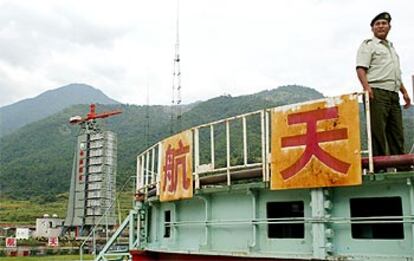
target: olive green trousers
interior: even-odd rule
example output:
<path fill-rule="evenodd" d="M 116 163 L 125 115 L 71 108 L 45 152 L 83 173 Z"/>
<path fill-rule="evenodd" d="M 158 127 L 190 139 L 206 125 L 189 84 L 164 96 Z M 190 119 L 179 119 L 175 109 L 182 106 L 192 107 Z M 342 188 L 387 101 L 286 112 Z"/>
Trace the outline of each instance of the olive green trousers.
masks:
<path fill-rule="evenodd" d="M 401 106 L 400 106 L 398 93 L 375 88 L 373 88 L 374 99 L 370 99 L 371 127 L 373 151 L 373 156 L 390 155 L 395 155 L 404 154 L 404 141 Z"/>

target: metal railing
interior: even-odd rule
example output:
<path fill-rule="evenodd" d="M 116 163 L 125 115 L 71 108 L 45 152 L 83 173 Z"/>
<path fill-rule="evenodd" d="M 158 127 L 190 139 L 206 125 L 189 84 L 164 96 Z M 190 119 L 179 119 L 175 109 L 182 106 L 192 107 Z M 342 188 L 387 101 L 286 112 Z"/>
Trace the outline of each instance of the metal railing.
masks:
<path fill-rule="evenodd" d="M 159 185 L 159 181 L 161 170 L 161 150 L 162 144 L 163 143 L 159 142 L 146 150 L 137 157 L 137 172 L 136 191 L 141 192 L 146 194 L 148 193 L 148 189 L 157 188 L 157 195 L 158 193 Z"/>
<path fill-rule="evenodd" d="M 200 176 L 208 174 L 223 173 L 227 173 L 226 181 L 227 185 L 231 185 L 231 171 L 239 169 L 247 168 L 262 167 L 262 177 L 263 181 L 269 181 L 269 176 L 267 172 L 269 169 L 266 165 L 268 161 L 266 156 L 269 152 L 269 142 L 266 125 L 266 120 L 270 116 L 266 110 L 261 110 L 240 115 L 197 126 L 192 129 L 194 134 L 194 168 L 195 186 L 198 190 L 200 186 Z M 248 142 L 248 119 L 249 117 L 251 122 L 256 123 L 253 117 L 257 116 L 260 123 L 260 144 L 255 144 L 260 146 L 260 158 L 252 159 L 249 163 Z M 225 135 L 225 159 L 224 166 L 220 167 L 216 159 L 216 134 L 215 130 L 219 128 L 220 124 L 224 127 Z M 233 150 L 231 149 L 239 142 L 241 142 L 240 151 L 241 155 L 240 160 L 232 163 L 231 158 L 232 152 L 237 151 L 237 149 Z M 232 142 L 231 124 L 241 128 L 240 139 L 234 138 L 235 141 Z M 201 164 L 200 151 L 210 151 L 210 159 L 208 163 Z M 200 142 L 201 137 L 200 133 L 203 129 L 207 129 L 209 134 L 209 143 L 205 142 L 204 146 Z"/>
<path fill-rule="evenodd" d="M 94 260 L 98 261 L 103 260 L 108 260 L 105 258 L 110 256 L 115 257 L 126 256 L 130 257 L 129 249 L 135 248 L 138 242 L 134 239 L 137 238 L 136 232 L 136 228 L 134 226 L 137 214 L 136 210 L 133 209 L 120 225 L 111 238 L 107 241 L 105 245 L 100 252 L 96 255 Z M 125 230 L 128 230 L 129 243 L 128 246 L 128 251 L 124 251 L 111 252 L 111 248 Z"/>
<path fill-rule="evenodd" d="M 190 129 L 193 134 L 194 154 L 193 163 L 194 169 L 193 173 L 196 189 L 200 186 L 200 177 L 204 175 L 223 173 L 227 173 L 226 184 L 231 185 L 231 173 L 236 170 L 247 168 L 262 167 L 262 181 L 269 181 L 269 162 L 267 158 L 270 149 L 269 142 L 269 110 L 261 110 L 228 118 L 197 126 Z M 137 179 L 136 188 L 138 192 L 147 194 L 150 189 L 157 189 L 157 195 L 159 192 L 159 187 L 161 168 L 161 162 L 162 142 L 159 142 L 141 153 L 137 158 Z M 249 153 L 249 137 L 253 130 L 248 132 L 249 127 L 254 128 L 257 122 L 259 122 L 260 144 L 254 144 L 260 146 L 260 153 L 259 157 L 252 152 Z M 225 161 L 221 162 L 217 160 L 217 139 L 224 139 L 225 149 Z M 241 161 L 232 162 L 231 155 L 236 145 L 241 154 Z M 208 151 L 210 155 L 202 159 L 199 155 L 203 152 Z M 238 134 L 232 135 L 232 129 L 239 127 L 242 129 L 234 132 Z M 206 129 L 208 131 L 207 135 L 203 135 Z M 250 141 L 252 143 L 259 143 L 256 141 Z M 220 132 L 223 129 L 224 135 Z M 237 136 L 242 141 L 237 140 Z M 207 163 L 205 158 L 209 158 Z M 207 136 L 208 143 L 205 141 Z M 203 138 L 204 142 L 199 141 Z"/>
<path fill-rule="evenodd" d="M 269 108 L 219 120 L 197 126 L 190 129 L 192 132 L 192 140 L 194 148 L 193 155 L 193 175 L 195 182 L 195 189 L 200 189 L 200 177 L 208 175 L 227 174 L 226 181 L 227 185 L 231 185 L 232 181 L 232 172 L 243 169 L 255 168 L 261 168 L 263 182 L 270 182 L 270 147 L 271 143 L 270 136 L 271 129 L 270 122 L 270 117 L 271 111 L 275 108 Z M 150 190 L 156 189 L 156 195 L 159 195 L 160 187 L 160 176 L 162 169 L 161 163 L 162 155 L 162 140 L 149 148 L 137 156 L 137 179 L 136 188 L 137 192 L 147 195 Z M 364 105 L 365 112 L 367 143 L 367 150 L 360 152 L 368 154 L 369 160 L 368 172 L 373 173 L 374 167 L 373 163 L 371 130 L 369 104 L 369 97 L 363 93 L 354 93 Z M 217 156 L 218 139 L 225 139 L 225 148 L 220 148 L 221 154 L 224 150 L 224 155 Z M 256 155 L 252 156 L 252 152 L 248 152 L 253 142 L 256 147 L 260 147 L 260 155 Z M 249 139 L 253 130 L 259 132 L 260 142 L 255 139 Z M 235 151 L 239 151 L 240 155 L 235 163 L 231 158 Z M 241 128 L 233 134 L 233 129 L 236 128 Z M 249 127 L 257 129 L 248 131 Z M 217 161 L 219 157 L 223 162 Z"/>

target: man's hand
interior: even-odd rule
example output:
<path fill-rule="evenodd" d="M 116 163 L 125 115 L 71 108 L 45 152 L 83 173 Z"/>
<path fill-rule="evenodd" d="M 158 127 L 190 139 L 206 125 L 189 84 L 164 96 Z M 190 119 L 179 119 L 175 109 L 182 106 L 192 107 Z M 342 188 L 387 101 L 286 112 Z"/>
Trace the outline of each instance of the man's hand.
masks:
<path fill-rule="evenodd" d="M 409 93 L 404 93 L 403 98 L 405 102 L 405 105 L 403 107 L 404 109 L 408 109 L 411 105 L 411 100 L 408 94 Z"/>
<path fill-rule="evenodd" d="M 369 86 L 364 89 L 368 92 L 368 94 L 370 99 L 373 99 L 374 98 L 374 94 L 372 88 L 368 85 Z"/>

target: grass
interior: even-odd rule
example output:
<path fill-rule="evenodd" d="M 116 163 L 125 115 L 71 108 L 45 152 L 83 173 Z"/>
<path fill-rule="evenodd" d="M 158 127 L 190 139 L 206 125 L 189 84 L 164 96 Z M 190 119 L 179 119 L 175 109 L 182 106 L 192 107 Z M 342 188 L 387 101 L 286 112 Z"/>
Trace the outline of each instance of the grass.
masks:
<path fill-rule="evenodd" d="M 50 203 L 42 204 L 36 203 L 29 201 L 14 200 L 1 198 L 0 211 L 1 223 L 23 224 L 30 225 L 34 225 L 36 221 L 36 218 L 42 217 L 45 213 L 50 215 L 55 214 L 62 218 L 66 215 L 66 211 L 67 197 L 59 197 L 58 201 Z"/>
<path fill-rule="evenodd" d="M 15 257 L 0 257 L 0 261 L 56 261 L 65 260 L 69 261 L 70 260 L 75 261 L 80 260 L 78 255 L 52 255 L 48 256 L 35 256 Z M 82 260 L 93 260 L 93 256 L 91 255 L 84 255 Z"/>
<path fill-rule="evenodd" d="M 57 214 L 60 218 L 64 218 L 66 214 L 68 193 L 65 193 L 57 196 L 57 201 L 48 203 L 41 204 L 39 203 L 30 201 L 14 200 L 4 198 L 0 198 L 0 224 L 9 224 L 16 225 L 20 224 L 29 225 L 35 225 L 36 219 L 43 216 L 45 214 Z M 127 216 L 129 211 L 132 207 L 132 191 L 121 192 L 119 198 L 120 206 L 116 205 L 116 213 L 120 210 L 122 220 Z"/>

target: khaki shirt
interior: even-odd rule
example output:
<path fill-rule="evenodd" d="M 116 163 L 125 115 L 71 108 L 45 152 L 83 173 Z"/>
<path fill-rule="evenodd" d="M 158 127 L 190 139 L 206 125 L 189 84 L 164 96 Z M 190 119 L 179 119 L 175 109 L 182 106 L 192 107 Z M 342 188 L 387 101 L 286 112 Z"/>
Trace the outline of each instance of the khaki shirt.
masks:
<path fill-rule="evenodd" d="M 357 67 L 363 67 L 367 68 L 367 79 L 370 86 L 374 88 L 384 89 L 385 90 L 398 92 L 401 86 L 401 74 L 399 58 L 391 42 L 383 40 L 374 37 L 364 41 L 359 48 L 357 55 Z"/>

